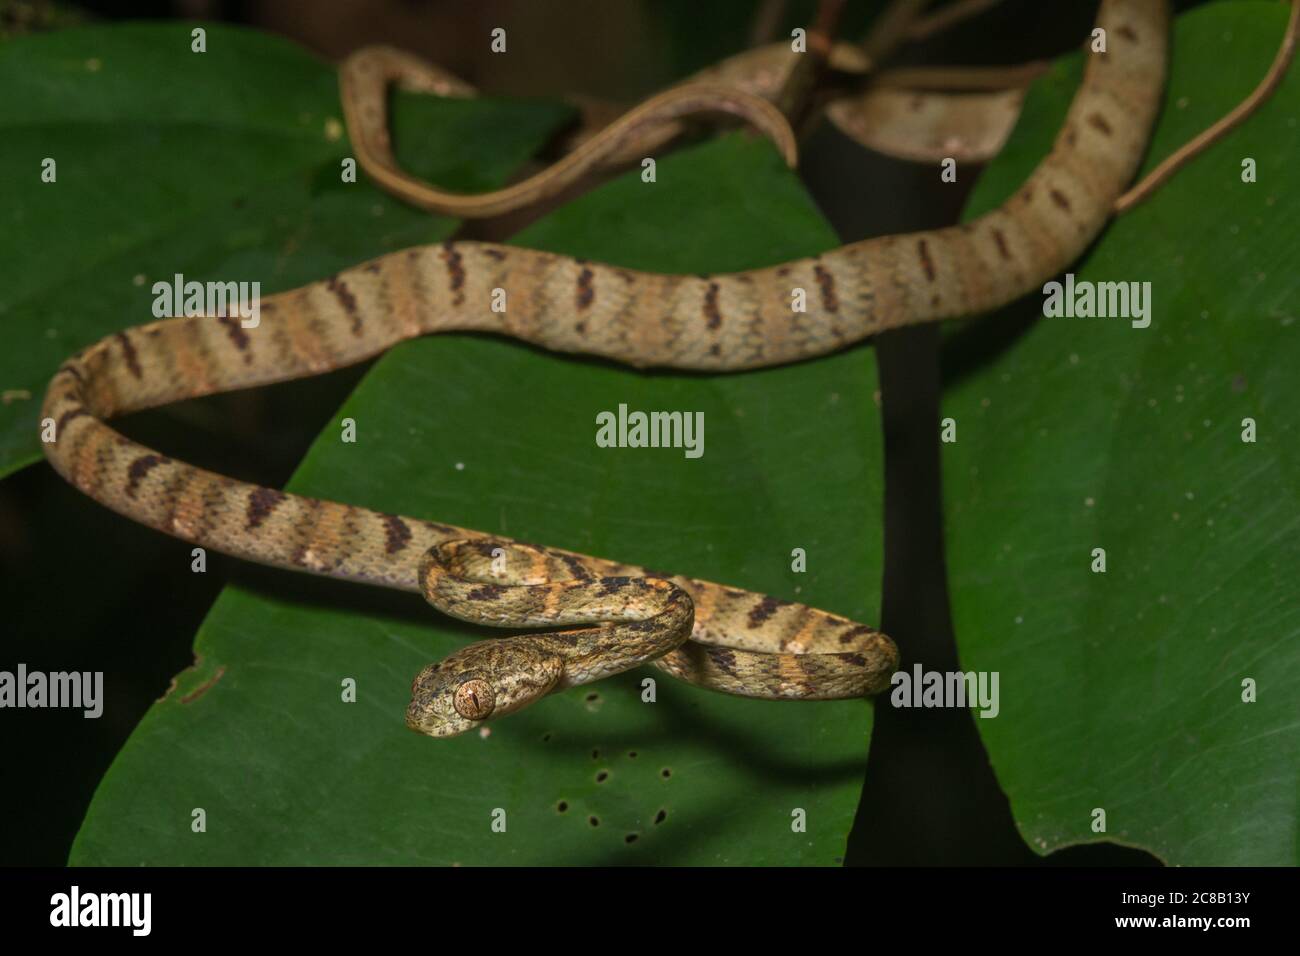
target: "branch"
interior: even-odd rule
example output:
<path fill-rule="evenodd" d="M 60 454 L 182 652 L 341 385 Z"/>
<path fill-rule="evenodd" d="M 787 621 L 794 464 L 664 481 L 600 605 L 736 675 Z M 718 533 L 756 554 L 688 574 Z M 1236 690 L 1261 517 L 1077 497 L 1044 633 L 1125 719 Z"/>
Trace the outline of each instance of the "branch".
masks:
<path fill-rule="evenodd" d="M 915 41 L 926 39 L 969 18 L 984 12 L 999 4 L 1002 0 L 957 0 L 946 7 L 928 16 L 916 20 L 907 28 L 907 39 Z"/>
<path fill-rule="evenodd" d="M 1256 111 L 1273 93 L 1280 84 L 1295 54 L 1300 17 L 1300 0 L 1291 0 L 1291 15 L 1279 50 L 1267 74 L 1251 94 L 1230 112 L 1169 156 L 1137 184 L 1116 200 L 1114 209 L 1117 214 L 1122 214 L 1145 200 L 1175 174 L 1186 163 L 1223 137 Z"/>

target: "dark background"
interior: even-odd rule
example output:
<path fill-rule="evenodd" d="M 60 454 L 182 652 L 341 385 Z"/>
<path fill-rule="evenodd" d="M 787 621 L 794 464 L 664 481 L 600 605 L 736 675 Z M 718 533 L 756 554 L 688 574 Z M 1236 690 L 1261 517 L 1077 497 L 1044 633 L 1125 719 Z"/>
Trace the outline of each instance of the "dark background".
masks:
<path fill-rule="evenodd" d="M 98 781 L 150 703 L 164 694 L 173 675 L 191 664 L 193 635 L 224 583 L 256 579 L 260 570 L 209 552 L 208 574 L 176 576 L 166 571 L 187 560 L 191 545 L 152 532 L 89 502 L 41 463 L 0 481 L 0 596 L 10 628 L 3 638 L 3 666 L 104 671 L 106 702 L 102 718 L 85 721 L 77 711 L 6 712 L 0 778 L 0 865 L 63 864 Z M 732 0 L 163 0 L 117 3 L 98 0 L 74 6 L 0 0 L 0 31 L 9 36 L 63 25 L 133 18 L 197 18 L 237 23 L 283 34 L 331 61 L 366 43 L 391 42 L 445 66 L 492 95 L 550 96 L 578 93 L 631 103 L 677 78 L 760 41 L 811 20 L 812 2 Z M 868 865 L 1155 865 L 1146 852 L 1109 844 L 1070 848 L 1041 859 L 1019 837 L 968 710 L 877 707 L 864 789 L 845 862 Z M 937 325 L 886 333 L 877 339 L 885 438 L 886 506 L 882 628 L 899 642 L 905 668 L 919 661 L 929 670 L 960 669 L 949 614 L 943 546 L 937 421 L 943 368 L 973 359 L 944 353 Z M 280 487 L 321 428 L 365 370 L 361 368 L 245 394 L 218 396 L 132 417 L 131 436 L 188 461 L 238 462 L 240 477 Z M 800 175 L 844 241 L 944 225 L 957 220 L 969 185 L 934 191 L 932 169 L 880 158 L 823 124 L 802 144 Z M 1007 0 L 988 14 L 899 52 L 898 63 L 1009 64 L 1053 57 L 1082 43 L 1094 19 L 1096 0 Z M 494 25 L 541 38 L 494 58 L 480 40 Z M 840 36 L 855 40 L 882 5 L 878 0 L 849 0 Z M 523 225 L 520 216 L 467 226 L 460 234 L 501 240 Z"/>

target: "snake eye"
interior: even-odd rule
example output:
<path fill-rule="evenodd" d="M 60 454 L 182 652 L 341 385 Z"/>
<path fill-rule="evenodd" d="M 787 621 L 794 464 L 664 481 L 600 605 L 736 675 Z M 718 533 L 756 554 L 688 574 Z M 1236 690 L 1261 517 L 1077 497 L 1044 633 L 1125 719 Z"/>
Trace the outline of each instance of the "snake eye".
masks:
<path fill-rule="evenodd" d="M 455 691 L 453 704 L 458 714 L 466 719 L 477 720 L 486 719 L 494 710 L 495 696 L 492 687 L 487 681 L 480 679 L 469 679 L 460 684 Z"/>

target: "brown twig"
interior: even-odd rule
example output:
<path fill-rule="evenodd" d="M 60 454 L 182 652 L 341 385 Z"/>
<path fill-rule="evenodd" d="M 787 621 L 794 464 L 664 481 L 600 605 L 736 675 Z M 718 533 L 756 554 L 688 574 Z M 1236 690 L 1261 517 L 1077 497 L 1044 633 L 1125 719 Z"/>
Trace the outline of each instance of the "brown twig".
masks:
<path fill-rule="evenodd" d="M 1267 74 L 1251 94 L 1217 122 L 1186 143 L 1163 161 L 1137 184 L 1117 199 L 1114 207 L 1116 214 L 1122 214 L 1145 200 L 1175 174 L 1186 163 L 1223 137 L 1257 110 L 1273 93 L 1280 84 L 1295 54 L 1300 17 L 1300 0 L 1291 0 L 1291 15 L 1279 50 Z"/>
<path fill-rule="evenodd" d="M 843 11 L 846 0 L 820 0 L 814 24 L 810 32 L 810 47 L 816 47 L 815 53 L 824 60 L 829 56 Z"/>
<path fill-rule="evenodd" d="M 932 14 L 915 20 L 909 25 L 906 33 L 907 39 L 915 41 L 926 39 L 933 35 L 996 6 L 1002 0 L 958 0 Z"/>
<path fill-rule="evenodd" d="M 774 41 L 786 12 L 787 0 L 763 0 L 755 14 L 751 27 L 749 45 L 753 47 L 760 46 Z"/>
<path fill-rule="evenodd" d="M 878 69 L 897 47 L 907 40 L 911 28 L 932 0 L 893 0 L 892 4 L 880 14 L 862 45 L 862 49 L 868 58 L 873 69 Z"/>
<path fill-rule="evenodd" d="M 807 52 L 795 58 L 795 62 L 775 102 L 779 109 L 796 129 L 807 109 L 812 94 L 827 69 L 829 56 L 844 6 L 844 0 L 820 0 L 815 21 L 807 34 Z"/>
<path fill-rule="evenodd" d="M 904 67 L 881 72 L 873 81 L 876 86 L 932 91 L 996 91 L 1026 87 L 1050 68 L 1046 62 L 1036 61 L 1018 65 L 986 67 L 958 66 Z"/>

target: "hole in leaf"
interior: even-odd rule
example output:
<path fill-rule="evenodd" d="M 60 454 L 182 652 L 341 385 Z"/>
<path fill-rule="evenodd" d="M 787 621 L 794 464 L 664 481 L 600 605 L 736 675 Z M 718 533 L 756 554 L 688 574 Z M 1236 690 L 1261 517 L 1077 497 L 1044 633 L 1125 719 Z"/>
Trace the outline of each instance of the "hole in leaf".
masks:
<path fill-rule="evenodd" d="M 589 824 L 593 827 L 599 827 L 599 821 L 597 817 L 593 815 L 594 816 L 589 816 L 588 820 Z"/>
<path fill-rule="evenodd" d="M 592 749 L 592 759 L 599 759 L 600 755 L 600 751 L 597 749 Z"/>
<path fill-rule="evenodd" d="M 638 755 L 636 751 L 629 751 L 627 756 L 631 759 L 635 759 Z"/>
<path fill-rule="evenodd" d="M 596 774 L 595 781 L 598 783 L 603 783 L 608 779 L 609 775 L 608 771 L 602 770 Z"/>
<path fill-rule="evenodd" d="M 661 824 L 665 820 L 667 815 L 665 809 L 660 809 L 656 815 L 654 819 L 654 824 Z"/>
<path fill-rule="evenodd" d="M 661 771 L 661 776 L 665 779 L 671 777 L 671 770 L 668 768 L 663 768 Z"/>
<path fill-rule="evenodd" d="M 625 836 L 625 843 L 629 845 L 636 842 L 638 838 L 638 834 L 634 833 L 630 833 Z"/>
<path fill-rule="evenodd" d="M 557 812 L 561 813 L 565 813 L 568 809 L 568 805 L 566 801 L 561 800 L 557 804 L 556 808 Z"/>

